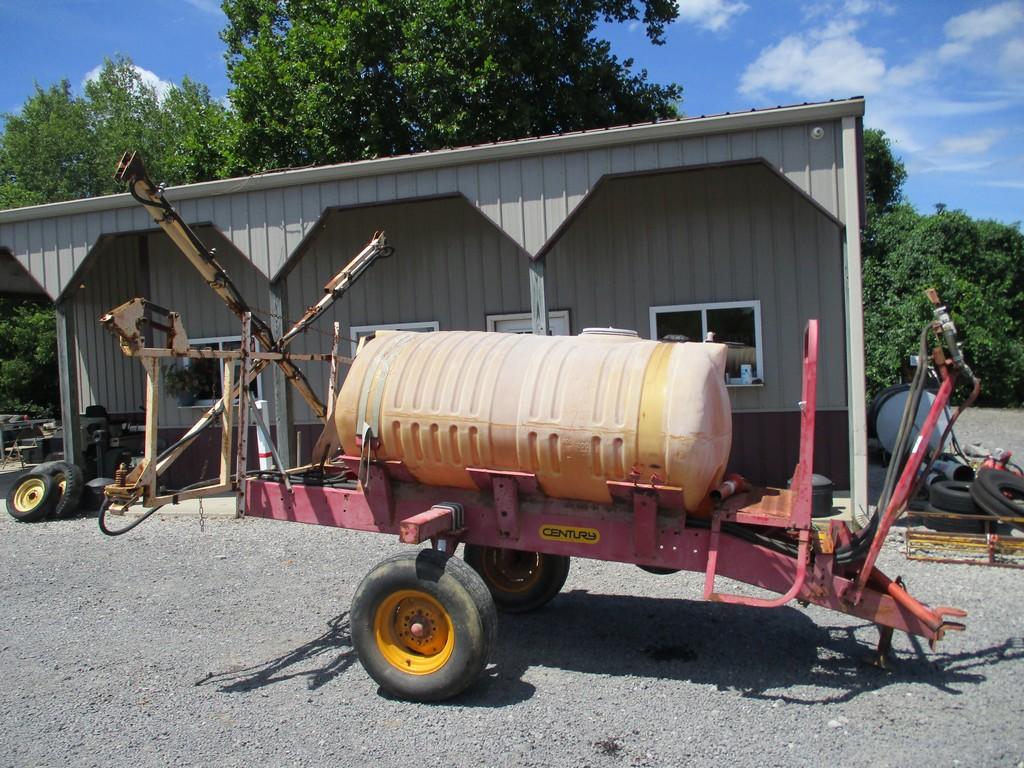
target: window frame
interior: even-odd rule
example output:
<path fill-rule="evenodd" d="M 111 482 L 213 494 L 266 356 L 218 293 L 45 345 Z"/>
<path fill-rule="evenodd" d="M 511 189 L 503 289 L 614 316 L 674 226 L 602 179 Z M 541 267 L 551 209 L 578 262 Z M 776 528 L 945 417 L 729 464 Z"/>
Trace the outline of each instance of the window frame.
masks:
<path fill-rule="evenodd" d="M 739 383 L 727 383 L 726 387 L 760 387 L 765 385 L 764 348 L 761 317 L 761 300 L 746 300 L 742 301 L 714 302 L 701 303 L 651 306 L 649 310 L 650 326 L 650 338 L 657 341 L 657 319 L 659 314 L 674 312 L 692 312 L 701 311 L 702 342 L 708 333 L 707 320 L 707 310 L 734 309 L 753 309 L 754 315 L 757 373 L 755 377 L 760 379 L 760 383 L 743 384 Z"/>
<path fill-rule="evenodd" d="M 215 344 L 219 345 L 228 342 L 241 344 L 241 335 L 233 336 L 221 336 L 194 338 L 189 338 L 189 345 L 196 348 L 211 347 Z M 196 408 L 209 408 L 217 403 L 219 399 L 201 399 L 197 398 L 192 405 L 183 407 Z M 257 390 L 255 399 L 263 400 L 262 374 L 258 374 L 255 380 Z M 220 384 L 223 393 L 223 385 L 224 365 L 226 360 L 218 358 L 214 360 L 219 364 Z M 186 367 L 190 367 L 199 359 L 186 358 L 182 359 Z M 260 344 L 258 339 L 252 338 L 256 351 L 260 351 Z M 218 346 L 217 350 L 223 350 L 223 346 Z"/>
<path fill-rule="evenodd" d="M 515 313 L 491 314 L 486 315 L 485 319 L 486 323 L 486 330 L 489 332 L 505 332 L 497 330 L 497 323 L 502 321 L 517 320 L 530 320 L 532 324 L 532 312 L 517 312 Z M 566 335 L 572 335 L 572 331 L 570 313 L 568 309 L 563 309 L 559 310 L 549 310 L 548 314 L 549 318 L 565 319 Z"/>
<path fill-rule="evenodd" d="M 417 321 L 394 323 L 355 325 L 349 326 L 349 337 L 351 345 L 351 355 L 355 356 L 358 346 L 360 333 L 368 333 L 383 330 L 408 330 L 417 331 L 425 329 L 429 332 L 435 332 L 440 330 L 439 321 Z"/>

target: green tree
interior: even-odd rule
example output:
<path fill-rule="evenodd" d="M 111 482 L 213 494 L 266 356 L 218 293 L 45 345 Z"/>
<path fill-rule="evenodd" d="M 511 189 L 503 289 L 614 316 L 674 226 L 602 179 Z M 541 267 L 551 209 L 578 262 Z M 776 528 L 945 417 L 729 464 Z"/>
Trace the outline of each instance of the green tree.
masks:
<path fill-rule="evenodd" d="M 633 72 L 632 61 L 614 58 L 607 42 L 593 38 L 598 19 L 621 21 L 642 17 L 651 41 L 660 44 L 665 26 L 677 16 L 677 6 L 668 0 L 566 0 L 525 4 L 508 0 L 309 0 L 299 3 L 282 0 L 225 0 L 223 7 L 229 22 L 222 35 L 228 47 L 228 72 L 233 84 L 231 98 L 238 117 L 238 158 L 251 170 L 343 161 L 675 116 L 681 88 L 648 83 L 646 71 Z"/>
<path fill-rule="evenodd" d="M 176 184 L 206 181 L 233 175 L 238 171 L 230 159 L 234 137 L 233 117 L 226 107 L 211 97 L 208 86 L 192 80 L 186 76 L 178 87 L 171 88 L 162 102 L 162 119 L 168 142 L 163 159 L 165 178 Z"/>
<path fill-rule="evenodd" d="M 89 114 L 84 101 L 73 95 L 68 80 L 44 89 L 36 85 L 34 94 L 27 100 L 18 114 L 4 114 L 4 129 L 0 137 L 0 208 L 13 207 L 90 196 L 98 193 L 94 173 L 94 148 L 89 129 Z"/>
<path fill-rule="evenodd" d="M 174 185 L 222 177 L 235 169 L 228 160 L 232 133 L 230 111 L 211 97 L 208 88 L 186 77 L 180 86 L 171 87 L 163 98 L 143 80 L 130 58 L 107 59 L 97 77 L 87 82 L 81 96 L 74 95 L 67 80 L 43 90 L 39 85 L 17 114 L 4 114 L 5 125 L 0 136 L 0 209 L 122 192 L 112 172 L 125 149 L 141 150 L 153 178 Z"/>
<path fill-rule="evenodd" d="M 0 297 L 0 413 L 27 414 L 36 417 L 52 416 L 58 412 L 59 394 L 56 356 L 56 328 L 53 308 L 36 301 Z"/>
<path fill-rule="evenodd" d="M 867 213 L 869 221 L 889 211 L 903 200 L 902 188 L 907 176 L 905 164 L 893 154 L 891 141 L 882 130 L 874 129 L 864 130 L 863 147 L 865 162 L 865 196 L 867 204 Z"/>
<path fill-rule="evenodd" d="M 898 380 L 905 357 L 916 350 L 918 333 L 930 316 L 930 307 L 922 291 L 933 286 L 950 308 L 960 333 L 968 361 L 983 382 L 982 403 L 1007 407 L 1024 403 L 1024 237 L 1019 226 L 972 218 L 962 211 L 939 207 L 933 215 L 922 214 L 903 200 L 902 187 L 907 175 L 904 164 L 893 154 L 890 142 L 882 131 L 864 131 L 866 196 L 868 201 L 868 220 L 864 231 L 863 274 L 867 377 L 869 396 Z"/>

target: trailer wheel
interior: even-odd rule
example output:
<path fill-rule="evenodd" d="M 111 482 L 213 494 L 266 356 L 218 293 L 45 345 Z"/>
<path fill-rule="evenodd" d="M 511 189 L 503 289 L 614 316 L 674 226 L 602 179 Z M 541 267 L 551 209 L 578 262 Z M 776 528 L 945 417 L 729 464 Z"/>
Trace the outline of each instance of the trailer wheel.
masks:
<path fill-rule="evenodd" d="M 43 463 L 35 471 L 51 476 L 58 487 L 59 497 L 54 506 L 54 516 L 58 518 L 70 517 L 76 513 L 79 507 L 85 482 L 82 470 L 73 464 L 61 461 Z"/>
<path fill-rule="evenodd" d="M 30 472 L 17 479 L 8 490 L 6 502 L 8 512 L 15 519 L 22 522 L 35 522 L 43 520 L 51 513 L 56 502 L 58 491 L 55 483 L 51 477 L 37 472 Z"/>
<path fill-rule="evenodd" d="M 486 586 L 477 574 L 462 561 L 446 558 L 441 552 L 426 549 L 413 553 L 402 553 L 375 566 L 358 586 L 352 602 L 351 625 L 353 644 L 359 659 L 366 671 L 385 691 L 404 699 L 416 701 L 439 701 L 455 696 L 474 682 L 485 668 L 496 638 L 497 620 L 495 608 Z"/>
<path fill-rule="evenodd" d="M 535 610 L 549 603 L 564 586 L 570 568 L 570 557 L 564 556 L 466 544 L 464 557 L 467 563 L 479 574 L 490 591 L 498 610 L 509 613 L 523 613 Z"/>

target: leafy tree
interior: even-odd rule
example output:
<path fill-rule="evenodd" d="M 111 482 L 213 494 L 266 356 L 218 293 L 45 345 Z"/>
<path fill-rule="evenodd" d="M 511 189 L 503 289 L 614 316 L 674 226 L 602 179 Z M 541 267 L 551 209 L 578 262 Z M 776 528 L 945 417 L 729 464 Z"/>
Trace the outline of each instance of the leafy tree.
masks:
<path fill-rule="evenodd" d="M 180 86 L 172 88 L 162 102 L 162 119 L 168 142 L 163 160 L 165 178 L 175 184 L 205 181 L 233 175 L 238 171 L 231 159 L 234 130 L 232 115 L 225 106 L 212 98 L 207 86 L 185 76 Z"/>
<path fill-rule="evenodd" d="M 238 156 L 251 169 L 335 162 L 675 116 L 681 88 L 648 83 L 646 71 L 632 72 L 632 60 L 618 61 L 607 42 L 593 38 L 598 18 L 620 21 L 642 17 L 651 41 L 660 44 L 665 26 L 678 15 L 672 0 L 643 0 L 638 7 L 632 0 L 563 0 L 524 4 L 507 0 L 309 0 L 299 3 L 282 0 L 225 0 L 223 7 L 229 22 L 222 35 L 228 47 L 228 73 L 234 85 L 230 97 L 238 116 Z"/>
<path fill-rule="evenodd" d="M 65 80 L 46 89 L 36 86 L 35 92 L 25 103 L 20 113 L 4 115 L 5 123 L 0 140 L 0 208 L 70 199 L 98 194 L 94 176 L 94 148 L 89 129 L 89 115 L 84 102 L 72 94 L 69 82 Z"/>
<path fill-rule="evenodd" d="M 0 298 L 0 412 L 26 414 L 36 417 L 51 416 L 58 412 L 59 393 L 56 357 L 56 328 L 53 308 L 45 304 L 30 300 Z"/>
<path fill-rule="evenodd" d="M 889 211 L 903 200 L 902 188 L 907 176 L 905 165 L 893 154 L 891 141 L 881 129 L 865 129 L 863 140 L 863 147 L 865 162 L 865 194 L 869 221 Z"/>
<path fill-rule="evenodd" d="M 229 110 L 211 97 L 207 87 L 186 78 L 161 100 L 154 87 L 145 83 L 129 58 L 107 59 L 97 77 L 85 84 L 83 96 L 74 95 L 67 80 L 43 90 L 39 85 L 18 114 L 4 114 L 5 124 L 0 137 L 0 209 L 122 192 L 112 173 L 125 149 L 142 150 L 153 178 L 175 185 L 218 178 L 235 169 L 228 161 L 231 132 Z"/>
<path fill-rule="evenodd" d="M 868 387 L 870 393 L 896 382 L 904 357 L 916 349 L 919 331 L 930 315 L 930 307 L 922 291 L 934 286 L 950 308 L 962 338 L 965 354 L 976 374 L 983 380 L 982 403 L 1009 407 L 1024 403 L 1024 238 L 1018 226 L 973 219 L 963 212 L 947 210 L 933 215 L 923 215 L 903 203 L 877 219 L 870 227 L 870 242 L 865 249 L 864 276 L 865 327 Z"/>

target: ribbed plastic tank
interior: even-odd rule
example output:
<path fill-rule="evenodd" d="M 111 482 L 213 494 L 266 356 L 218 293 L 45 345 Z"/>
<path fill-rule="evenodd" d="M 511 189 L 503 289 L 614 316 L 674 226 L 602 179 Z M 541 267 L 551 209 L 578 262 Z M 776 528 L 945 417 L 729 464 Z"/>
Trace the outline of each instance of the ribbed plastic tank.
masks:
<path fill-rule="evenodd" d="M 419 483 L 475 489 L 467 467 L 535 473 L 543 491 L 554 498 L 610 502 L 607 480 L 627 480 L 633 472 L 646 484 L 655 475 L 659 484 L 682 487 L 686 510 L 695 512 L 723 475 L 731 445 L 731 411 L 724 380 L 727 347 L 717 344 L 656 342 L 622 334 L 593 332 L 571 338 L 461 331 L 424 333 L 381 331 L 359 350 L 339 394 L 335 410 L 337 434 L 347 455 L 359 455 L 357 438 L 368 427 L 379 440 L 376 458 L 402 461 Z"/>

